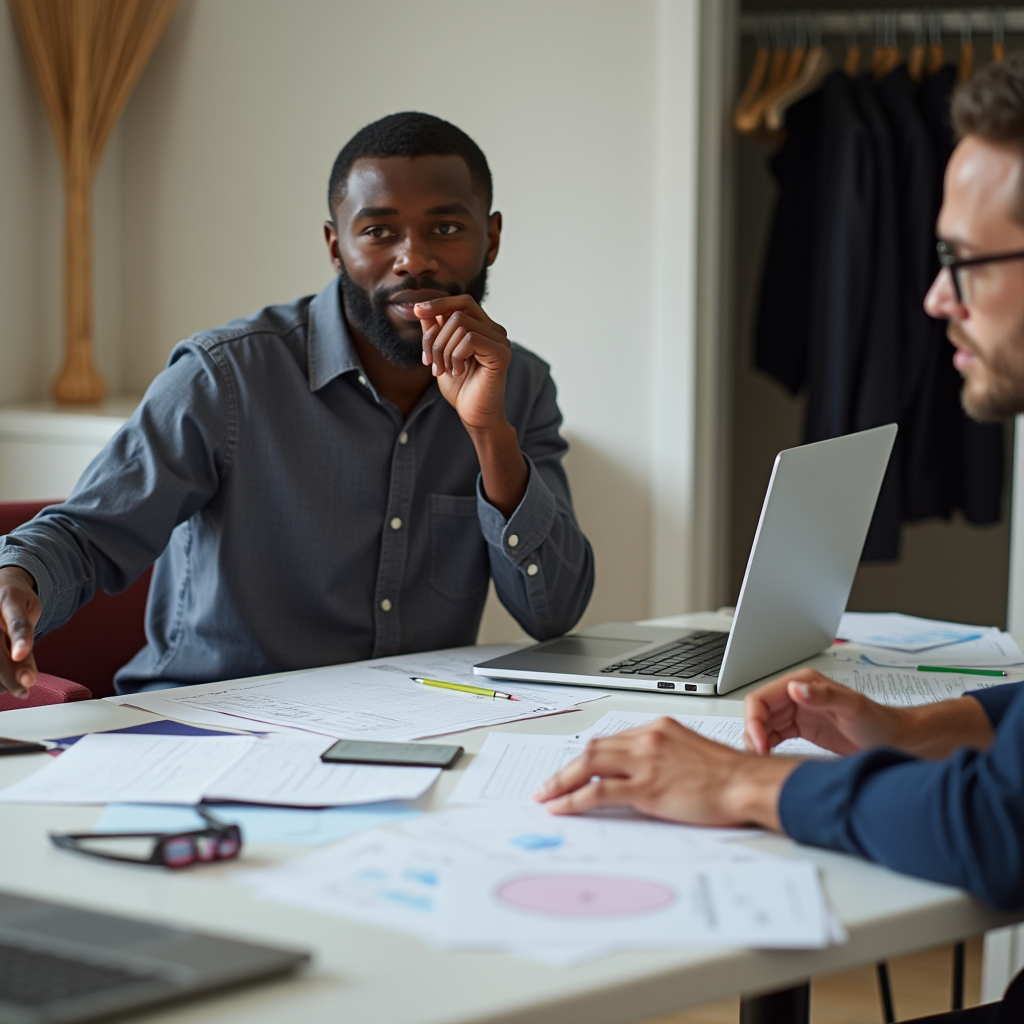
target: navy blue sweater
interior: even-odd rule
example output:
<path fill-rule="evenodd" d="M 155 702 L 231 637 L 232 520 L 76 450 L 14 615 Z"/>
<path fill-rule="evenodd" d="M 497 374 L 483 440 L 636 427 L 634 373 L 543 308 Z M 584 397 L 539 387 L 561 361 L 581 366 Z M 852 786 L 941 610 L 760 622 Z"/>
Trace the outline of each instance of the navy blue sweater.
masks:
<path fill-rule="evenodd" d="M 833 761 L 806 761 L 786 781 L 780 796 L 779 813 L 783 830 L 796 841 L 855 854 L 902 872 L 966 889 L 989 905 L 1007 910 L 1024 906 L 1024 683 L 1011 683 L 968 694 L 983 705 L 995 728 L 995 740 L 986 752 L 962 747 L 941 761 L 922 760 L 893 749 L 877 748 Z"/>

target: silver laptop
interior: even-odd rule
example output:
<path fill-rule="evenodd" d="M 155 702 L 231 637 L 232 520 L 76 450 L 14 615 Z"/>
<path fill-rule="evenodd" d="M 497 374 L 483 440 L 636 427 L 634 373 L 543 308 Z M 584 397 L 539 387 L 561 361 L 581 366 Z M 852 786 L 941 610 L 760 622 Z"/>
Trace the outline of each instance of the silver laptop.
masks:
<path fill-rule="evenodd" d="M 0 1024 L 67 1024 L 90 1021 L 107 1021 L 116 1016 L 232 986 L 268 979 L 294 970 L 310 960 L 307 954 L 261 946 L 21 896 L 0 891 Z"/>
<path fill-rule="evenodd" d="M 723 694 L 820 653 L 832 643 L 847 601 L 897 431 L 894 424 L 782 451 L 776 459 L 729 632 L 609 623 L 543 643 L 476 665 L 473 673 L 499 679 L 546 682 L 697 695 Z"/>

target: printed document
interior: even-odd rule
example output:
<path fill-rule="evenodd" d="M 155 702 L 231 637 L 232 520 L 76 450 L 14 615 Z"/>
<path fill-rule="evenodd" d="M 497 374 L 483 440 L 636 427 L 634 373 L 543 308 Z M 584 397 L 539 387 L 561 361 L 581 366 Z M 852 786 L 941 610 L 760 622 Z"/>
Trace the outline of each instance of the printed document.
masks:
<path fill-rule="evenodd" d="M 741 750 L 745 749 L 743 735 L 744 719 L 727 716 L 699 715 L 673 715 L 674 719 L 702 736 Z M 582 742 L 595 738 L 613 735 L 624 730 L 644 726 L 664 716 L 638 712 L 616 711 L 607 713 L 593 726 L 579 734 L 577 738 Z M 789 756 L 834 757 L 832 752 L 803 739 L 790 739 L 779 744 L 772 752 Z"/>
<path fill-rule="evenodd" d="M 959 697 L 968 691 L 982 689 L 1005 683 L 1006 679 L 946 673 L 919 673 L 907 670 L 866 667 L 845 668 L 828 671 L 824 673 L 836 681 L 862 693 L 878 703 L 893 706 L 919 706 Z"/>
<path fill-rule="evenodd" d="M 475 755 L 450 797 L 449 802 L 453 804 L 478 803 L 533 802 L 533 793 L 545 782 L 581 753 L 585 744 L 573 737 L 506 733 L 491 733 L 487 737 L 481 751 Z"/>
<path fill-rule="evenodd" d="M 603 810 L 584 815 L 554 816 L 537 804 L 495 804 L 451 808 L 441 813 L 424 815 L 402 825 L 403 833 L 423 842 L 455 843 L 462 852 L 478 854 L 487 858 L 521 858 L 557 861 L 620 860 L 642 862 L 661 860 L 676 863 L 721 853 L 721 842 L 758 839 L 764 832 L 750 828 L 715 828 L 683 825 L 649 818 L 624 808 Z M 728 857 L 758 857 L 766 855 L 749 848 L 737 848 L 729 851 Z"/>
<path fill-rule="evenodd" d="M 112 733 L 95 733 L 83 737 L 40 770 L 0 791 L 0 802 L 72 804 L 99 804 L 112 802 L 197 804 L 214 781 L 241 760 L 258 740 L 248 737 L 198 737 Z"/>
<path fill-rule="evenodd" d="M 510 693 L 522 700 L 566 707 L 599 699 L 614 692 L 610 690 L 508 680 L 491 679 L 473 674 L 473 665 L 514 652 L 531 642 L 525 641 L 518 643 L 470 646 L 398 656 L 359 663 L 363 667 L 407 677 L 429 678 L 481 687 L 489 687 Z"/>
<path fill-rule="evenodd" d="M 285 735 L 270 735 L 256 741 L 240 760 L 207 787 L 203 794 L 206 799 L 296 807 L 320 807 L 375 803 L 390 800 L 414 800 L 423 794 L 441 774 L 438 768 L 323 763 L 319 758 L 331 741 L 315 736 L 297 737 Z"/>
<path fill-rule="evenodd" d="M 993 627 L 985 627 L 927 619 L 896 613 L 869 613 L 847 612 L 842 616 L 837 633 L 838 637 L 849 642 L 911 652 L 923 652 L 979 639 L 987 633 L 999 631 Z"/>
<path fill-rule="evenodd" d="M 268 723 L 293 727 L 337 738 L 396 741 L 426 738 L 447 733 L 564 712 L 568 709 L 562 703 L 546 698 L 536 701 L 510 701 L 424 687 L 400 676 L 366 667 L 347 665 L 313 670 L 277 679 L 255 681 L 220 687 L 188 687 L 160 692 L 160 700 L 188 709 L 196 708 L 232 716 L 245 727 L 245 722 Z"/>
<path fill-rule="evenodd" d="M 822 948 L 832 941 L 831 916 L 814 863 L 779 859 L 684 864 L 650 863 L 639 865 L 597 861 L 576 865 L 562 863 L 531 866 L 476 858 L 458 863 L 458 883 L 444 886 L 436 941 L 455 948 L 572 948 L 602 946 L 606 949 L 668 947 Z"/>
<path fill-rule="evenodd" d="M 1024 656 L 1013 637 L 1008 633 L 992 629 L 979 638 L 945 646 L 932 651 L 913 652 L 857 645 L 837 645 L 831 652 L 836 661 L 857 661 L 864 664 L 886 667 L 915 668 L 920 664 L 936 664 L 946 667 L 977 668 L 1024 668 Z"/>
<path fill-rule="evenodd" d="M 320 846 L 335 842 L 355 834 L 417 816 L 422 813 L 404 802 L 387 802 L 375 804 L 314 809 L 218 803 L 205 807 L 221 821 L 240 826 L 245 843 Z M 94 833 L 194 831 L 207 826 L 195 807 L 145 804 L 111 804 L 106 806 L 93 828 Z"/>
<path fill-rule="evenodd" d="M 331 741 L 308 734 L 301 738 L 274 735 L 263 738 L 236 736 L 185 737 L 149 734 L 99 733 L 85 736 L 37 772 L 0 792 L 0 802 L 85 804 L 106 803 L 198 804 L 203 799 L 299 807 L 339 806 L 419 798 L 436 779 L 441 770 L 435 768 L 323 764 L 318 758 Z"/>
<path fill-rule="evenodd" d="M 480 908 L 479 877 L 495 865 L 504 876 L 541 880 L 548 898 L 588 901 L 579 891 L 579 878 L 596 879 L 600 889 L 611 872 L 613 888 L 621 888 L 618 878 L 627 878 L 631 898 L 638 890 L 649 904 L 652 890 L 665 905 L 704 885 L 698 872 L 734 864 L 755 864 L 766 869 L 759 877 L 763 892 L 748 906 L 748 891 L 711 889 L 703 898 L 716 900 L 700 918 L 701 935 L 669 924 L 635 945 L 684 945 L 705 939 L 710 912 L 721 915 L 717 941 L 745 945 L 791 945 L 843 940 L 843 929 L 824 904 L 815 872 L 801 869 L 779 880 L 775 868 L 776 858 L 735 844 L 725 846 L 692 837 L 703 830 L 640 819 L 593 817 L 552 818 L 539 808 L 504 807 L 470 807 L 417 817 L 387 830 L 357 836 L 316 853 L 245 874 L 241 881 L 255 888 L 261 898 L 407 932 L 438 942 L 448 939 L 480 948 L 499 948 L 549 964 L 571 964 L 626 945 L 615 924 L 632 916 L 618 898 L 613 915 L 591 914 L 592 936 L 573 934 L 570 941 L 549 942 L 542 927 L 549 908 L 522 907 L 532 925 L 523 933 L 503 937 L 490 930 L 495 920 L 491 903 Z M 482 913 L 488 929 L 482 936 L 474 925 L 462 931 L 465 900 L 473 901 L 471 914 Z M 644 905 L 631 923 L 638 936 L 652 920 Z M 672 893 L 665 893 L 663 872 L 671 873 Z M 688 912 L 677 905 L 675 915 Z"/>

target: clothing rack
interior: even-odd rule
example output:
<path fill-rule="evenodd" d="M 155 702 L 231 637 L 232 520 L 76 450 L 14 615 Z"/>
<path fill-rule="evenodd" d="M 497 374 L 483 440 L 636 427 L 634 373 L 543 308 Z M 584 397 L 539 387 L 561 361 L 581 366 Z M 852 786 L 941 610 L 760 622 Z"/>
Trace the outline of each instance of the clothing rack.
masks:
<path fill-rule="evenodd" d="M 943 8 L 922 8 L 869 8 L 842 10 L 777 10 L 742 15 L 739 19 L 740 32 L 747 35 L 763 34 L 769 26 L 780 21 L 799 22 L 810 26 L 816 34 L 848 36 L 856 32 L 866 37 L 876 33 L 883 22 L 892 30 L 908 35 L 938 30 L 947 35 L 969 36 L 972 32 L 985 36 L 1004 33 L 1024 33 L 1024 7 L 1003 8 L 999 7 Z"/>

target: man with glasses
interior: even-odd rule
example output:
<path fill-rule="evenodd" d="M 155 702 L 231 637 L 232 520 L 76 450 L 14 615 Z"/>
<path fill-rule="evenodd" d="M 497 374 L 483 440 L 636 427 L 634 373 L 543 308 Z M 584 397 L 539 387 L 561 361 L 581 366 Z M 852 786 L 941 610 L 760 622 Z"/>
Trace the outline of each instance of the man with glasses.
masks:
<path fill-rule="evenodd" d="M 814 671 L 802 670 L 786 674 L 745 698 L 746 754 L 703 738 L 670 719 L 589 743 L 583 755 L 547 783 L 537 795 L 555 814 L 575 813 L 606 805 L 625 805 L 668 820 L 711 825 L 758 824 L 803 842 L 859 855 L 898 870 L 967 889 L 988 904 L 1004 908 L 1024 907 L 1024 683 L 1008 683 L 934 705 L 910 708 L 884 707 Z M 1024 57 L 987 68 L 956 92 L 952 116 L 960 141 L 949 164 L 938 228 L 941 269 L 924 302 L 928 314 L 948 321 L 956 368 L 964 379 L 962 406 L 975 420 L 996 420 L 1024 412 Z M 1024 1020 L 1024 975 L 1019 975 L 1001 1003 L 933 1019 L 975 1024 Z M 766 756 L 781 740 L 800 736 L 843 756 L 833 762 Z"/>

